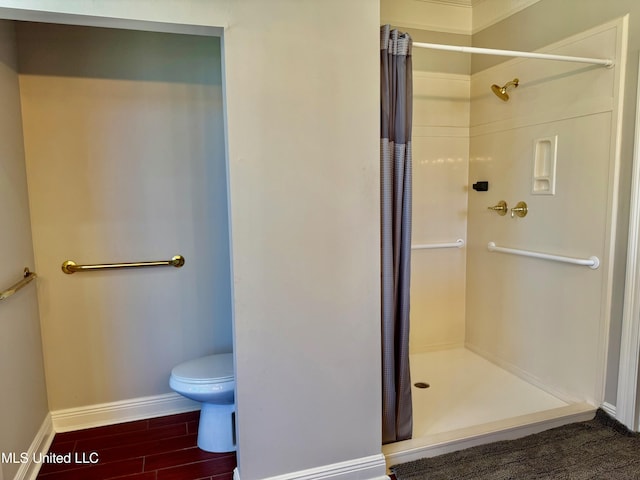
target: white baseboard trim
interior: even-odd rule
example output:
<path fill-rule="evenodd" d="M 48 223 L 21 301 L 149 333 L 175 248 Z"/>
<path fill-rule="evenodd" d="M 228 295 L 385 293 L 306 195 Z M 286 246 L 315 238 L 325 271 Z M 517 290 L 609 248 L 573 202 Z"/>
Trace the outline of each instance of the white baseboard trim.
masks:
<path fill-rule="evenodd" d="M 35 480 L 39 472 L 42 463 L 34 460 L 46 455 L 53 440 L 55 432 L 54 431 L 51 415 L 47 414 L 42 424 L 30 446 L 27 452 L 28 457 L 28 461 L 21 464 L 13 480 Z"/>
<path fill-rule="evenodd" d="M 601 406 L 602 409 L 613 418 L 617 420 L 616 411 L 616 406 L 611 404 L 607 402 L 604 402 Z"/>
<path fill-rule="evenodd" d="M 385 455 L 379 454 L 323 466 L 270 477 L 264 480 L 374 480 L 390 480 L 386 473 Z M 235 468 L 233 475 L 233 480 L 240 480 L 239 468 Z"/>
<path fill-rule="evenodd" d="M 153 396 L 143 397 L 113 402 L 52 411 L 51 416 L 55 432 L 65 432 L 144 419 L 193 411 L 200 409 L 200 404 L 175 393 L 169 393 Z"/>

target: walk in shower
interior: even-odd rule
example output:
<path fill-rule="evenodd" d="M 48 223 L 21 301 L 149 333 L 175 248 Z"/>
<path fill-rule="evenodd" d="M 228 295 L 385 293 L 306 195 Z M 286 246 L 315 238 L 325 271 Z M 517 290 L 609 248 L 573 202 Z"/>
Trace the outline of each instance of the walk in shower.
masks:
<path fill-rule="evenodd" d="M 511 438 L 588 417 L 605 402 L 605 382 L 612 295 L 617 208 L 619 151 L 627 19 L 621 18 L 540 49 L 546 54 L 583 57 L 602 61 L 579 63 L 546 58 L 514 58 L 469 75 L 413 70 L 413 206 L 411 270 L 410 362 L 412 387 L 413 439 L 382 446 L 389 465 L 504 438 Z M 425 55 L 415 45 L 413 55 Z"/>

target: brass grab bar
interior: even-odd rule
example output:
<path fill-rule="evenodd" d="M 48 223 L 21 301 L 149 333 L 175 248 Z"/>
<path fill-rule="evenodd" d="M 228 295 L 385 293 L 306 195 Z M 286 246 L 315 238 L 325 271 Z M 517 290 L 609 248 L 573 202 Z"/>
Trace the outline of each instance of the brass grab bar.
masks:
<path fill-rule="evenodd" d="M 24 271 L 23 279 L 18 282 L 10 287 L 6 290 L 0 292 L 0 301 L 5 299 L 11 296 L 30 282 L 38 276 L 35 272 L 30 272 L 28 268 L 25 268 Z"/>
<path fill-rule="evenodd" d="M 133 262 L 129 263 L 96 264 L 94 265 L 78 265 L 74 262 L 70 260 L 65 261 L 62 265 L 62 271 L 67 274 L 71 274 L 75 272 L 79 272 L 103 269 L 130 268 L 162 266 L 173 266 L 177 268 L 182 267 L 185 262 L 184 258 L 180 255 L 175 255 L 172 259 L 164 261 Z"/>

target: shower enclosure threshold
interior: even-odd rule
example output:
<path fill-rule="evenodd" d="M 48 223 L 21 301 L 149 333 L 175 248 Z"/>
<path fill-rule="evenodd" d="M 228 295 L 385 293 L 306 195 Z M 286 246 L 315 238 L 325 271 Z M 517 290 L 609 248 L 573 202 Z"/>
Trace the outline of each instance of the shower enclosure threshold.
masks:
<path fill-rule="evenodd" d="M 422 458 L 431 457 L 447 453 L 497 441 L 514 439 L 571 423 L 591 420 L 595 415 L 597 408 L 587 403 L 576 403 L 565 406 L 468 427 L 445 432 L 436 433 L 408 440 L 385 445 L 381 448 L 388 467 Z"/>

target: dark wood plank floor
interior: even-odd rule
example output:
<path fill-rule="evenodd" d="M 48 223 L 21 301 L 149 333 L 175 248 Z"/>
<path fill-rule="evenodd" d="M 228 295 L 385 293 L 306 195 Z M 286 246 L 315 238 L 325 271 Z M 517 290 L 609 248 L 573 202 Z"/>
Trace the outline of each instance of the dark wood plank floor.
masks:
<path fill-rule="evenodd" d="M 44 463 L 37 478 L 41 480 L 104 480 L 108 479 L 129 480 L 231 480 L 236 463 L 235 453 L 208 453 L 197 448 L 197 430 L 199 411 L 77 431 L 56 434 L 46 459 L 55 455 L 68 455 L 61 458 L 62 463 Z"/>

